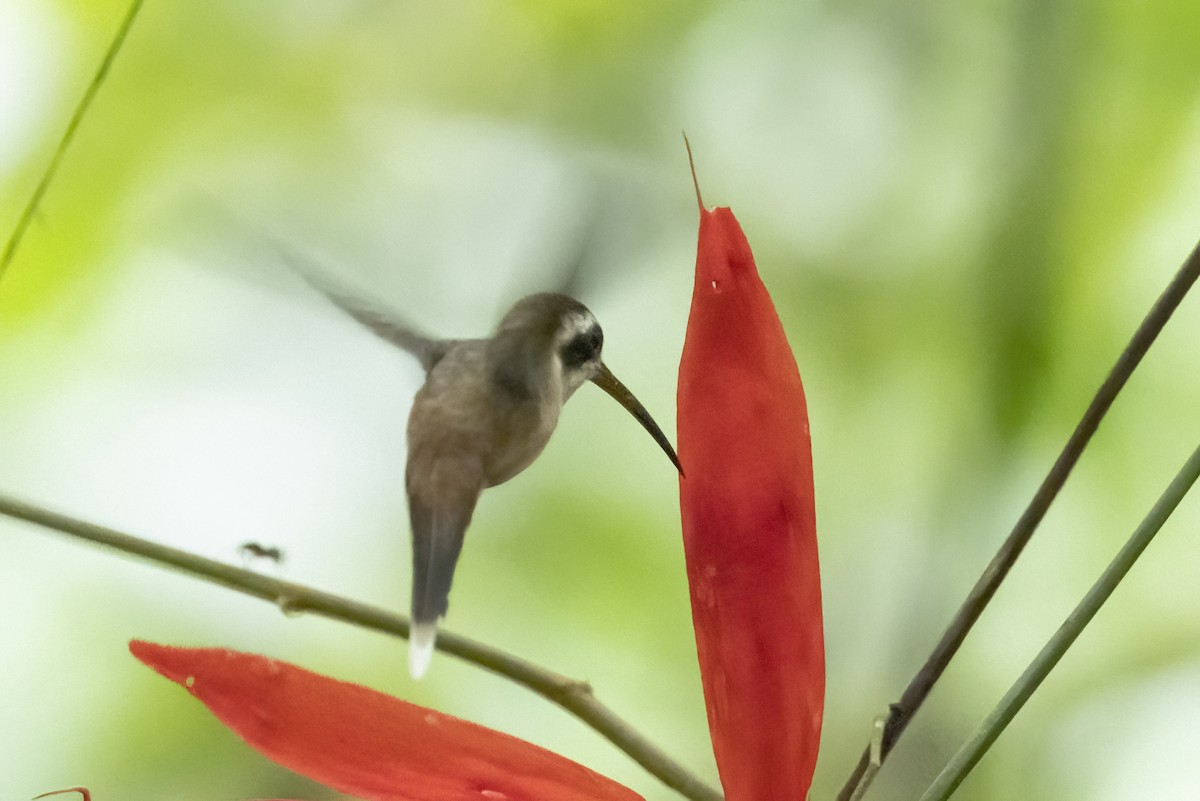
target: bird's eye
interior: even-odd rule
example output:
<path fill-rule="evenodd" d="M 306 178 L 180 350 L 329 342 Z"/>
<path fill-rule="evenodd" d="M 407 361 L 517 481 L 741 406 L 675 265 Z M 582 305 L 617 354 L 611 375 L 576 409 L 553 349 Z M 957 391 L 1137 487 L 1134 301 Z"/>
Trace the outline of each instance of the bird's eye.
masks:
<path fill-rule="evenodd" d="M 602 345 L 602 336 L 597 327 L 586 332 L 578 334 L 562 346 L 560 354 L 564 366 L 570 368 L 578 367 L 598 356 Z"/>

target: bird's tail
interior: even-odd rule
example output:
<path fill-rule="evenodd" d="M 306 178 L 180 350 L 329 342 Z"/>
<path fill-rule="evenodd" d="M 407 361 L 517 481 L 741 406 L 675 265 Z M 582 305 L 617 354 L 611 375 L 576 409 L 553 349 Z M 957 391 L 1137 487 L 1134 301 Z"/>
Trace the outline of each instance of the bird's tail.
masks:
<path fill-rule="evenodd" d="M 450 511 L 430 508 L 415 498 L 410 497 L 410 512 L 413 535 L 413 575 L 411 609 L 412 617 L 409 646 L 409 666 L 411 675 L 418 679 L 427 671 L 435 645 L 438 619 L 446 614 L 448 606 L 448 598 L 465 531 L 474 507 L 473 501 L 469 508 Z"/>
<path fill-rule="evenodd" d="M 414 622 L 411 627 L 409 641 L 409 667 L 410 675 L 415 679 L 419 679 L 424 676 L 430 665 L 435 645 L 437 630 L 436 622 L 428 623 L 418 623 Z"/>

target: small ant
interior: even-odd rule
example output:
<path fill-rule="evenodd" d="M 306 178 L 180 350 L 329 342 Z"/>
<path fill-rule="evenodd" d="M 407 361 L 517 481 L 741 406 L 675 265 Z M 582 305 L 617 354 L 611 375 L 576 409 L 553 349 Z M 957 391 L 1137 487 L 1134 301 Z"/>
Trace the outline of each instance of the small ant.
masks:
<path fill-rule="evenodd" d="M 279 547 L 273 546 L 265 546 L 256 542 L 246 542 L 239 546 L 238 550 L 246 561 L 256 558 L 267 559 L 279 565 L 284 560 L 284 553 Z"/>

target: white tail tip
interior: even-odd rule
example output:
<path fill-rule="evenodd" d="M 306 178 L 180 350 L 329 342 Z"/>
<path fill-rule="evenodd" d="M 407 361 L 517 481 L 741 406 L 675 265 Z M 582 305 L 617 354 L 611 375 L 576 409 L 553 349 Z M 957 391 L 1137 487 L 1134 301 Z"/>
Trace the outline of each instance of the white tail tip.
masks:
<path fill-rule="evenodd" d="M 409 665 L 410 675 L 415 679 L 421 679 L 428 670 L 432 659 L 437 632 L 436 623 L 413 623 L 410 630 L 409 647 Z"/>

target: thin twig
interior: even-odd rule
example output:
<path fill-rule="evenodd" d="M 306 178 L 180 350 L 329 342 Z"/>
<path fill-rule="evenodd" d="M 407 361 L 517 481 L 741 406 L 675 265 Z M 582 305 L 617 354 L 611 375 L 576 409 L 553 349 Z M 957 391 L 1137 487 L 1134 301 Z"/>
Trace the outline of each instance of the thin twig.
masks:
<path fill-rule="evenodd" d="M 409 618 L 389 611 L 290 582 L 286 582 L 51 511 L 0 494 L 0 513 L 166 566 L 225 587 L 276 604 L 289 613 L 306 612 L 407 639 L 409 632 Z M 437 649 L 512 680 L 571 713 L 605 737 L 670 788 L 695 801 L 722 801 L 721 793 L 707 785 L 669 757 L 598 700 L 586 682 L 574 680 L 507 653 L 444 630 L 437 637 Z"/>
<path fill-rule="evenodd" d="M 1007 538 L 974 586 L 957 612 L 930 656 L 906 688 L 899 702 L 891 705 L 891 712 L 884 734 L 882 755 L 885 759 L 988 604 L 1038 526 L 1115 399 L 1200 274 L 1200 248 L 1198 244 L 1146 316 L 1096 394 L 1060 455 Z M 850 799 L 868 766 L 870 756 L 868 748 L 837 797 L 841 801 Z"/>
<path fill-rule="evenodd" d="M 132 26 L 144 0 L 132 0 L 126 14 L 93 78 L 76 107 L 50 161 L 21 214 L 0 257 L 0 280 L 2 280 L 27 230 L 75 135 L 78 128 L 105 79 Z"/>
<path fill-rule="evenodd" d="M 875 719 L 872 729 L 872 736 L 869 742 L 869 759 L 868 766 L 864 773 L 862 778 L 856 787 L 850 801 L 861 801 L 874 779 L 882 763 L 882 743 L 887 717 L 881 715 Z"/>
<path fill-rule="evenodd" d="M 969 741 L 964 744 L 921 797 L 920 801 L 944 801 L 954 792 L 1055 666 L 1110 596 L 1190 489 L 1200 476 L 1200 448 L 1197 448 L 1123 547 L 1076 607 L 981 725 Z"/>

